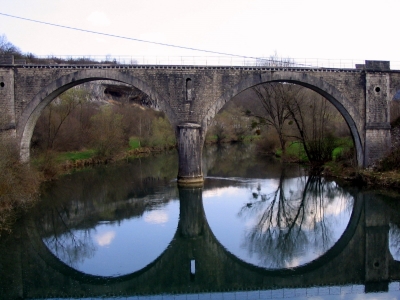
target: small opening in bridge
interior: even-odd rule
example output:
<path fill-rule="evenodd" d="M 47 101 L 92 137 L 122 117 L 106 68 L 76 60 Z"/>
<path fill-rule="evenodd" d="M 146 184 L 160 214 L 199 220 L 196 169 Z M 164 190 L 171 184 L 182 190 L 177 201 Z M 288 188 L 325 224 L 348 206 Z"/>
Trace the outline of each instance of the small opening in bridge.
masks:
<path fill-rule="evenodd" d="M 192 101 L 193 95 L 192 90 L 193 92 L 193 83 L 191 79 L 189 78 L 187 78 L 186 81 L 186 101 Z"/>
<path fill-rule="evenodd" d="M 0 82 L 0 87 L 4 87 L 5 86 L 4 82 Z"/>
<path fill-rule="evenodd" d="M 376 87 L 375 90 L 376 92 L 380 92 L 380 87 Z"/>

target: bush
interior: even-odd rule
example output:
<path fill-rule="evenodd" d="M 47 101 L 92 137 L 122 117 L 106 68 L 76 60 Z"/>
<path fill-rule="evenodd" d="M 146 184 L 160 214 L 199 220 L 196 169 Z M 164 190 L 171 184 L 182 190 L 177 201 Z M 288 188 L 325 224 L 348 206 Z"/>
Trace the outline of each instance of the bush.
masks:
<path fill-rule="evenodd" d="M 125 140 L 122 119 L 122 115 L 114 113 L 111 107 L 106 106 L 102 108 L 100 112 L 91 118 L 92 128 L 92 146 L 97 158 L 110 158 L 122 149 L 129 142 Z"/>
<path fill-rule="evenodd" d="M 165 148 L 176 145 L 176 141 L 175 134 L 173 130 L 171 125 L 166 118 L 162 117 L 157 118 L 153 119 L 151 128 L 151 135 L 147 137 L 142 140 L 142 146 Z"/>
<path fill-rule="evenodd" d="M 34 168 L 20 162 L 18 153 L 13 146 L 9 144 L 1 143 L 0 146 L 0 208 L 0 233 L 3 231 L 10 231 L 12 224 L 18 215 L 18 213 L 32 206 L 39 197 L 39 190 L 41 179 L 40 173 L 35 170 Z"/>
<path fill-rule="evenodd" d="M 377 170 L 380 171 L 385 171 L 400 170 L 400 149 L 393 150 L 390 154 L 380 161 L 380 162 L 377 167 Z"/>
<path fill-rule="evenodd" d="M 260 138 L 256 141 L 256 146 L 258 151 L 264 153 L 270 154 L 275 152 L 278 148 L 280 144 L 279 141 L 278 137 L 275 133 L 269 132 L 265 132 L 263 133 L 262 133 Z"/>

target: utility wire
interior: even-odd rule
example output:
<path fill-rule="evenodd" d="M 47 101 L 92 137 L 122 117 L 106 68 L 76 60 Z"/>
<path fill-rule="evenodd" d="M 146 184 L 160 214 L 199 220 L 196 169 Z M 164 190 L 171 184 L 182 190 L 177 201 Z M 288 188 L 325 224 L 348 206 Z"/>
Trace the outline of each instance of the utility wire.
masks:
<path fill-rule="evenodd" d="M 123 39 L 152 44 L 163 46 L 176 48 L 189 50 L 194 51 L 209 53 L 228 56 L 244 58 L 255 59 L 259 59 L 261 58 L 256 57 L 239 55 L 235 54 L 220 52 L 209 50 L 195 48 L 184 46 L 170 44 L 151 41 L 134 38 L 105 33 L 101 32 L 93 31 L 80 28 L 73 27 L 57 24 L 36 20 L 8 14 L 2 13 L 0 11 L 0 15 L 4 16 L 23 20 L 51 26 L 78 31 L 95 34 L 105 36 Z M 262 59 L 263 60 L 270 60 L 268 59 Z"/>

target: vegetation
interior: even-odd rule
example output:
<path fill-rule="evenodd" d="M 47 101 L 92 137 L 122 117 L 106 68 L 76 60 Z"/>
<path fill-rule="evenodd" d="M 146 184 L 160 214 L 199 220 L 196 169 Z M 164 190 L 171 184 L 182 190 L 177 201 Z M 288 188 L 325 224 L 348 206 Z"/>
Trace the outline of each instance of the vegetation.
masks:
<path fill-rule="evenodd" d="M 19 214 L 33 205 L 39 197 L 39 188 L 42 178 L 39 172 L 25 164 L 21 163 L 17 152 L 11 143 L 6 143 L 3 141 L 0 145 L 0 168 L 2 171 L 0 174 L 0 234 L 5 231 L 10 231 L 13 223 Z"/>
<path fill-rule="evenodd" d="M 163 113 L 154 111 L 136 104 L 122 103 L 105 104 L 98 101 L 92 101 L 89 89 L 84 86 L 78 86 L 66 91 L 48 105 L 43 112 L 36 125 L 32 140 L 32 152 L 41 170 L 50 177 L 57 173 L 54 164 L 58 164 L 64 161 L 90 160 L 94 162 L 107 161 L 121 155 L 122 152 L 143 147 L 161 149 L 174 147 L 176 143 L 174 131 Z"/>
<path fill-rule="evenodd" d="M 88 57 L 76 57 L 62 58 L 54 56 L 49 56 L 46 58 L 42 58 L 38 57 L 32 53 L 23 53 L 19 48 L 8 41 L 7 37 L 4 34 L 0 36 L 0 55 L 13 55 L 16 60 L 22 60 L 27 63 L 38 64 L 100 64 L 118 64 L 117 60 L 106 57 L 103 61 L 98 61 L 92 58 Z M 129 63 L 133 64 L 137 64 L 137 60 L 133 60 Z"/>
<path fill-rule="evenodd" d="M 269 83 L 257 86 L 251 89 L 252 96 L 257 99 L 259 104 L 252 107 L 248 107 L 246 111 L 247 116 L 256 118 L 257 122 L 253 123 L 253 127 L 257 128 L 261 133 L 261 138 L 258 142 L 259 147 L 262 152 L 278 154 L 282 159 L 291 160 L 294 158 L 293 151 L 287 154 L 287 145 L 297 145 L 292 142 L 297 142 L 301 143 L 301 149 L 296 150 L 298 161 L 306 161 L 315 164 L 322 164 L 333 159 L 333 152 L 342 137 L 350 137 L 350 133 L 343 119 L 337 110 L 328 101 L 318 94 L 310 90 L 294 84 L 286 83 Z M 302 157 L 304 154 L 306 158 Z"/>
<path fill-rule="evenodd" d="M 255 119 L 246 115 L 243 107 L 235 103 L 235 101 L 231 101 L 233 102 L 228 103 L 224 109 L 220 113 L 216 115 L 207 133 L 206 140 L 209 142 L 214 142 L 220 144 L 226 142 L 242 142 L 249 141 L 253 140 L 255 135 L 257 134 L 254 125 L 252 128 L 252 123 L 254 123 Z"/>

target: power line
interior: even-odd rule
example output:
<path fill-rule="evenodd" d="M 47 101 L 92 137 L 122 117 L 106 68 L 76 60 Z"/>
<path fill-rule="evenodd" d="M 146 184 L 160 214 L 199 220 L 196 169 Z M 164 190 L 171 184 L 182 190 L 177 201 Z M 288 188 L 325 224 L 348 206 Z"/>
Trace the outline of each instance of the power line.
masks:
<path fill-rule="evenodd" d="M 111 37 L 129 40 L 146 43 L 169 47 L 177 48 L 182 49 L 201 52 L 236 57 L 252 59 L 261 59 L 257 57 L 246 56 L 234 54 L 215 51 L 195 48 L 184 46 L 170 44 L 151 41 L 134 38 L 105 33 L 101 32 L 93 31 L 85 29 L 73 27 L 57 24 L 36 20 L 8 14 L 2 13 L 0 11 L 0 15 L 4 16 L 23 20 L 37 23 L 57 27 L 67 29 L 84 32 L 94 34 Z M 267 58 L 262 60 L 268 60 Z"/>

